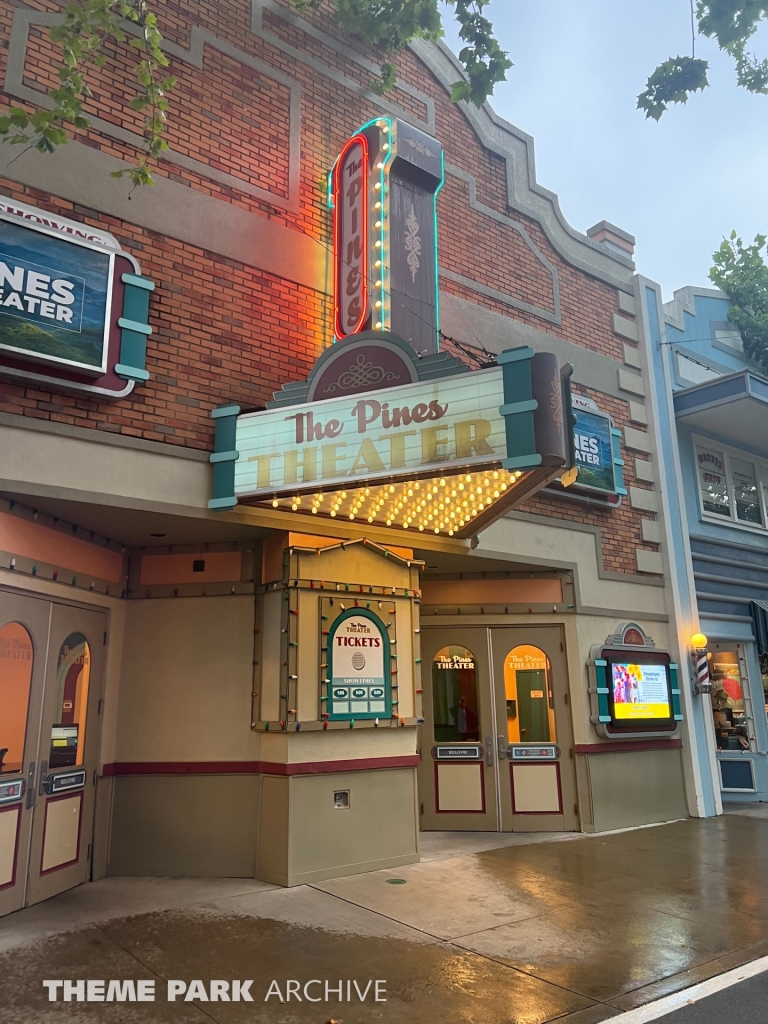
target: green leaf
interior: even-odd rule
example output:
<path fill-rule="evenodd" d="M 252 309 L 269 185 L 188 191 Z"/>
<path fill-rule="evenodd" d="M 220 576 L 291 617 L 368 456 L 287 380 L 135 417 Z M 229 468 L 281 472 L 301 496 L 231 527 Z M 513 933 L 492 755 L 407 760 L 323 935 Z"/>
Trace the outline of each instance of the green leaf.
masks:
<path fill-rule="evenodd" d="M 658 67 L 648 79 L 645 91 L 638 96 L 637 108 L 645 111 L 646 118 L 651 118 L 658 121 L 671 103 L 686 103 L 691 93 L 708 87 L 707 71 L 709 66 L 707 61 L 693 58 L 678 56 L 667 60 Z"/>

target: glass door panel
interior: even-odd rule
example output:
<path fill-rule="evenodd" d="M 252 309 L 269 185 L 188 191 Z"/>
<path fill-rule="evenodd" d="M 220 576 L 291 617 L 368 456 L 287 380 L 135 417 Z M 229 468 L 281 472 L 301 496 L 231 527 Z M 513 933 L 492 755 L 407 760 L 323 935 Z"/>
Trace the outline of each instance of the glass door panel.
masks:
<path fill-rule="evenodd" d="M 38 902 L 88 879 L 90 871 L 94 802 L 94 776 L 98 761 L 100 730 L 99 702 L 104 671 L 106 624 L 106 613 L 53 604 L 40 744 L 40 760 L 30 858 L 27 905 Z"/>
<path fill-rule="evenodd" d="M 498 780 L 502 829 L 506 831 L 571 831 L 579 828 L 569 690 L 561 627 L 532 626 L 491 628 L 492 669 L 496 686 L 497 718 L 507 726 L 497 737 L 500 756 Z"/>
<path fill-rule="evenodd" d="M 0 591 L 0 916 L 23 906 L 34 804 L 41 708 L 50 611 L 49 604 L 8 591 Z"/>
<path fill-rule="evenodd" d="M 421 731 L 422 748 L 419 775 L 421 826 L 422 830 L 455 830 L 492 831 L 498 829 L 495 732 L 495 710 L 491 697 L 487 630 L 480 628 L 428 628 L 422 630 L 422 677 L 424 684 L 424 725 Z"/>

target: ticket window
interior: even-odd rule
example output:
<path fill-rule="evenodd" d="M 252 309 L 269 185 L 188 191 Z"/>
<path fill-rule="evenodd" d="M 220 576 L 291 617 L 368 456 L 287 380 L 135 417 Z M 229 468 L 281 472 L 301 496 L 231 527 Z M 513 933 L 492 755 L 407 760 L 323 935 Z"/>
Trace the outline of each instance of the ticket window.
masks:
<path fill-rule="evenodd" d="M 435 655 L 432 666 L 434 731 L 434 738 L 436 743 L 467 742 L 480 742 L 480 726 L 477 671 L 475 658 L 471 651 L 463 647 L 451 645 L 443 648 Z"/>
<path fill-rule="evenodd" d="M 9 622 L 0 629 L 0 775 L 22 772 L 24 760 L 24 747 L 32 683 L 33 663 L 33 644 L 30 635 L 24 626 L 17 622 Z"/>
<path fill-rule="evenodd" d="M 91 654 L 87 639 L 80 633 L 72 633 L 66 638 L 59 651 L 57 662 L 55 718 L 51 728 L 51 739 L 49 759 L 49 769 L 55 769 L 83 764 L 86 720 L 90 679 Z"/>
<path fill-rule="evenodd" d="M 530 743 L 557 742 L 551 666 L 548 656 L 539 648 L 532 645 L 519 645 L 510 650 L 504 662 L 504 675 L 506 706 L 507 737 L 509 743 Z"/>
<path fill-rule="evenodd" d="M 707 655 L 712 686 L 712 704 L 714 728 L 717 748 L 724 751 L 756 750 L 751 699 L 749 693 L 743 646 L 736 644 L 731 646 L 713 645 Z"/>

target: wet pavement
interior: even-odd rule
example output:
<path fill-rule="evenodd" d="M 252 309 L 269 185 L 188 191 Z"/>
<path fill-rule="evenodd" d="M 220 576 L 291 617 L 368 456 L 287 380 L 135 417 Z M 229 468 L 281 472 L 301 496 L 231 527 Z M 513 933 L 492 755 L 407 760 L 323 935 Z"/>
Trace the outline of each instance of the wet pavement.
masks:
<path fill-rule="evenodd" d="M 271 1024 L 398 1022 L 404 1024 L 539 1024 L 556 1019 L 571 1024 L 593 1024 L 768 954 L 768 808 L 754 807 L 715 819 L 684 821 L 600 836 L 424 837 L 424 860 L 418 864 L 285 890 L 252 880 L 108 878 L 0 920 L 0 1007 L 3 1024 L 65 1022 Z M 155 1002 L 62 1002 L 49 1002 L 42 980 L 154 980 Z M 210 1001 L 210 980 L 245 982 L 252 1001 Z M 179 980 L 179 996 L 167 1002 L 167 982 Z M 184 991 L 194 979 L 204 983 L 188 993 L 196 998 L 184 1002 Z"/>

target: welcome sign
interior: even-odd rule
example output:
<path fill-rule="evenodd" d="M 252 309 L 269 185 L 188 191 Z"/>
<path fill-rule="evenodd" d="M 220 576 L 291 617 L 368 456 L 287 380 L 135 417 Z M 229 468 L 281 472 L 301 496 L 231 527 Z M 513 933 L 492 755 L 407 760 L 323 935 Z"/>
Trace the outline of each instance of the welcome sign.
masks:
<path fill-rule="evenodd" d="M 5 220 L 0 221 L 0 349 L 21 357 L 65 366 L 79 371 L 96 375 L 105 372 L 114 254 L 83 240 L 53 235 Z"/>

